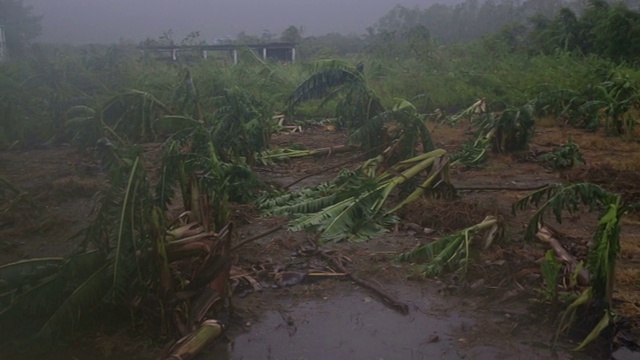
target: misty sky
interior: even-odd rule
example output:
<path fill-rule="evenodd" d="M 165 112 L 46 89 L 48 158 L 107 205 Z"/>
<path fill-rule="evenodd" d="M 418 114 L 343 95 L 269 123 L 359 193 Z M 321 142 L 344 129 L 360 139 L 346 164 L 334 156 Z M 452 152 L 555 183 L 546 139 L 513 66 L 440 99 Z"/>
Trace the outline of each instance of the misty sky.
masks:
<path fill-rule="evenodd" d="M 189 32 L 196 30 L 201 32 L 201 38 L 211 43 L 217 38 L 228 36 L 233 37 L 242 31 L 259 36 L 266 28 L 277 35 L 289 25 L 304 26 L 304 35 L 318 35 L 330 32 L 353 33 L 361 34 L 380 17 L 389 11 L 396 3 L 411 7 L 418 5 L 425 7 L 433 3 L 460 2 L 455 0 L 235 0 L 24 0 L 25 4 L 33 5 L 35 14 L 43 15 L 43 33 L 38 41 L 74 44 L 116 42 L 120 39 L 139 41 L 149 37 L 156 38 L 169 28 L 174 30 L 174 40 L 179 41 Z"/>

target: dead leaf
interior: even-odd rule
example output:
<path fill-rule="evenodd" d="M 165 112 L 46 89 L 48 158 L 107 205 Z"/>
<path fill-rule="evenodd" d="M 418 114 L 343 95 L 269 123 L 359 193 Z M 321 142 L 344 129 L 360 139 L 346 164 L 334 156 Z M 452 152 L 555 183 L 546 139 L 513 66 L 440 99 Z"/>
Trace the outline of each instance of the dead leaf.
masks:
<path fill-rule="evenodd" d="M 280 287 L 297 285 L 303 281 L 307 274 L 308 273 L 302 272 L 288 272 L 283 271 L 275 273 L 275 278 L 276 282 Z"/>

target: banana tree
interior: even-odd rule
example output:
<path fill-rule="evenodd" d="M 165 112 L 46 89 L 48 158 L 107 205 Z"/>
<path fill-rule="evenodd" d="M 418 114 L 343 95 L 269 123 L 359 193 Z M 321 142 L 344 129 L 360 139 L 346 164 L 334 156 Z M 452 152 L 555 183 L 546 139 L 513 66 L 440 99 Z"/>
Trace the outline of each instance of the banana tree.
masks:
<path fill-rule="evenodd" d="M 452 165 L 462 164 L 470 166 L 481 166 L 486 160 L 489 149 L 496 153 L 511 152 L 528 149 L 535 131 L 534 111 L 535 101 L 520 107 L 509 107 L 501 111 L 490 111 L 484 100 L 479 100 L 470 107 L 448 119 L 448 124 L 455 125 L 462 119 L 467 118 L 476 130 L 476 139 L 464 145 L 462 150 L 452 155 Z"/>
<path fill-rule="evenodd" d="M 433 190 L 441 186 L 449 186 L 448 169 L 448 161 L 445 150 L 436 150 L 397 163 L 377 176 L 377 171 L 370 169 L 371 161 L 367 162 L 358 172 L 344 172 L 331 183 L 324 184 L 312 189 L 306 189 L 293 193 L 287 193 L 274 197 L 262 199 L 258 204 L 267 215 L 288 215 L 294 217 L 289 226 L 292 231 L 308 230 L 320 232 L 322 241 L 336 241 L 346 240 L 352 242 L 362 241 L 378 236 L 386 231 L 387 227 L 396 221 L 395 212 L 407 204 L 421 197 L 426 191 Z M 396 202 L 394 206 L 388 206 L 396 189 L 414 179 L 417 179 L 420 174 L 426 174 L 425 178 L 407 197 Z M 381 156 L 374 160 L 379 164 L 383 161 Z"/>
<path fill-rule="evenodd" d="M 164 162 L 176 168 L 164 166 L 158 179 L 161 184 L 155 191 L 144 166 L 145 157 L 141 149 L 133 147 L 121 147 L 107 140 L 99 141 L 98 149 L 109 175 L 109 187 L 98 194 L 93 220 L 84 234 L 85 239 L 72 255 L 62 258 L 38 259 L 6 265 L 0 268 L 0 277 L 7 285 L 0 296 L 0 330 L 3 341 L 24 338 L 41 341 L 54 340 L 71 333 L 87 315 L 99 316 L 106 307 L 127 309 L 137 319 L 145 319 L 151 334 L 161 338 L 181 337 L 196 329 L 209 311 L 226 297 L 229 264 L 230 228 L 217 221 L 227 219 L 225 207 L 217 212 L 217 204 L 211 204 L 211 182 L 223 191 L 228 181 L 218 178 L 209 181 L 213 157 L 204 161 L 193 161 L 197 156 Z M 180 201 L 171 191 L 173 187 L 193 189 L 180 217 L 173 218 L 168 205 Z M 185 168 L 192 172 L 183 178 Z M 213 155 L 213 145 L 206 147 Z M 226 198 L 221 192 L 216 198 Z M 188 294 L 185 298 L 177 293 Z"/>
<path fill-rule="evenodd" d="M 612 320 L 613 290 L 615 279 L 615 264 L 620 252 L 620 242 L 621 218 L 630 211 L 637 207 L 637 205 L 623 203 L 620 196 L 608 192 L 596 185 L 588 183 L 565 185 L 551 185 L 535 192 L 523 198 L 514 204 L 513 211 L 524 210 L 531 204 L 538 206 L 537 210 L 531 218 L 526 231 L 526 239 L 531 239 L 535 236 L 547 213 L 551 212 L 561 224 L 563 212 L 573 213 L 579 209 L 581 205 L 591 210 L 598 209 L 603 211 L 594 234 L 593 243 L 588 255 L 587 268 L 592 274 L 590 286 L 567 309 L 560 322 L 558 333 L 572 325 L 575 319 L 576 312 L 580 306 L 590 304 L 599 304 L 603 314 L 601 319 L 590 334 L 585 338 L 578 348 L 583 348 L 597 337 L 603 329 L 610 325 Z"/>
<path fill-rule="evenodd" d="M 236 87 L 224 91 L 221 105 L 213 115 L 213 127 L 212 134 L 215 148 L 222 158 L 228 162 L 237 157 L 242 157 L 252 164 L 255 160 L 256 153 L 260 153 L 269 147 L 272 126 L 271 119 L 272 113 L 268 107 L 249 93 Z"/>
<path fill-rule="evenodd" d="M 300 84 L 291 95 L 288 102 L 290 112 L 296 106 L 306 101 L 314 99 L 322 99 L 321 106 L 331 101 L 336 100 L 335 114 L 339 125 L 350 130 L 349 142 L 366 150 L 382 146 L 389 146 L 396 143 L 395 149 L 400 153 L 394 160 L 415 156 L 417 144 L 421 143 L 425 152 L 434 150 L 430 134 L 424 123 L 425 117 L 419 114 L 414 106 L 408 101 L 401 99 L 395 99 L 393 106 L 389 109 L 384 106 L 381 99 L 370 86 L 365 75 L 363 63 L 353 66 L 345 62 L 337 60 L 325 60 L 315 63 L 314 74 Z"/>
<path fill-rule="evenodd" d="M 290 95 L 287 101 L 287 105 L 290 113 L 294 112 L 295 107 L 305 102 L 316 99 L 323 99 L 319 106 L 323 106 L 332 101 L 337 100 L 335 108 L 337 123 L 340 127 L 357 127 L 370 116 L 382 110 L 382 105 L 380 99 L 369 86 L 365 77 L 363 63 L 354 66 L 344 61 L 338 60 L 322 60 L 315 63 L 312 68 L 312 75 L 300 83 Z"/>
<path fill-rule="evenodd" d="M 424 244 L 419 244 L 411 250 L 398 256 L 398 261 L 416 263 L 420 263 L 417 269 L 418 274 L 425 277 L 437 276 L 441 274 L 446 270 L 452 270 L 466 273 L 470 261 L 472 240 L 480 235 L 484 235 L 483 248 L 488 248 L 495 239 L 499 238 L 502 234 L 502 230 L 501 225 L 496 218 L 492 216 L 488 216 L 480 223 L 470 227 L 445 236 L 435 241 Z"/>
<path fill-rule="evenodd" d="M 366 121 L 384 110 L 381 100 L 368 84 L 364 72 L 364 64 L 360 63 L 356 66 L 340 60 L 322 60 L 314 64 L 312 75 L 301 83 L 293 92 L 288 99 L 288 106 L 291 112 L 294 107 L 304 102 L 314 99 L 324 99 L 321 105 L 333 100 L 338 100 L 335 110 L 339 125 L 352 129 L 361 127 Z"/>

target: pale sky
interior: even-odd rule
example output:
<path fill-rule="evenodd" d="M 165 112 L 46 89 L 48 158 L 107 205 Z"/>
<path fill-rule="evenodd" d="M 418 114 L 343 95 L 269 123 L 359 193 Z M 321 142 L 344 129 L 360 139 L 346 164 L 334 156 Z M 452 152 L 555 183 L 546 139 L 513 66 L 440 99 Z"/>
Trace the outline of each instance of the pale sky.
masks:
<path fill-rule="evenodd" d="M 202 39 L 211 43 L 217 38 L 228 36 L 233 37 L 242 31 L 259 36 L 266 29 L 278 35 L 289 25 L 303 26 L 305 35 L 319 35 L 332 32 L 364 34 L 365 30 L 397 4 L 409 7 L 417 6 L 427 7 L 433 3 L 460 2 L 455 0 L 273 0 L 24 0 L 25 4 L 33 5 L 35 14 L 43 15 L 43 34 L 37 41 L 75 43 L 116 42 L 121 38 L 137 42 L 148 37 L 157 38 L 165 30 L 174 29 L 174 40 L 179 41 L 190 31 L 200 31 Z"/>

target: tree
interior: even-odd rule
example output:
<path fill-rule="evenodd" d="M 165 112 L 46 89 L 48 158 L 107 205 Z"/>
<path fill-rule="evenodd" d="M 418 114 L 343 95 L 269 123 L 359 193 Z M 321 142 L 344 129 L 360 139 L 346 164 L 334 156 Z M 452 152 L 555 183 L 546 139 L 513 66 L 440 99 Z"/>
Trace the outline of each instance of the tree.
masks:
<path fill-rule="evenodd" d="M 297 44 L 301 42 L 302 38 L 302 27 L 299 28 L 295 26 L 291 25 L 281 33 L 280 39 L 281 41 L 286 42 Z"/>
<path fill-rule="evenodd" d="M 37 16 L 32 13 L 34 7 L 24 5 L 23 0 L 0 0 L 0 25 L 4 25 L 7 45 L 10 54 L 17 55 L 21 55 L 29 42 L 41 34 L 42 29 L 41 24 L 42 16 Z"/>

